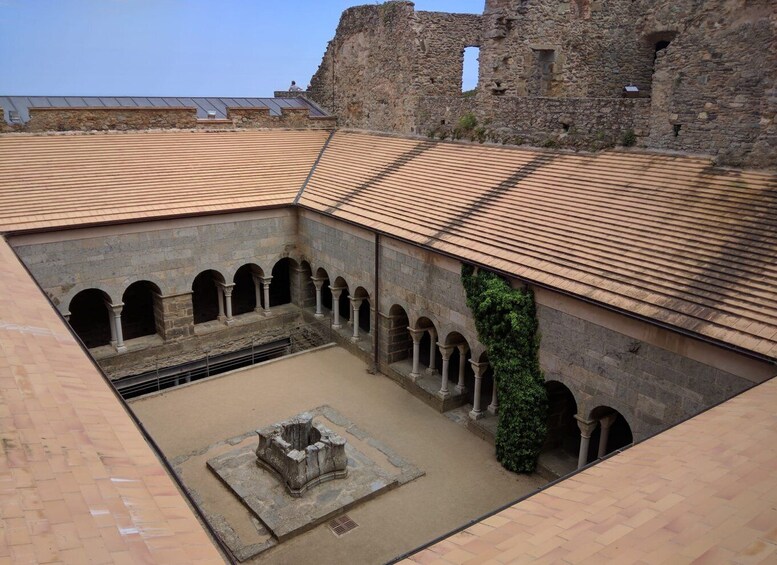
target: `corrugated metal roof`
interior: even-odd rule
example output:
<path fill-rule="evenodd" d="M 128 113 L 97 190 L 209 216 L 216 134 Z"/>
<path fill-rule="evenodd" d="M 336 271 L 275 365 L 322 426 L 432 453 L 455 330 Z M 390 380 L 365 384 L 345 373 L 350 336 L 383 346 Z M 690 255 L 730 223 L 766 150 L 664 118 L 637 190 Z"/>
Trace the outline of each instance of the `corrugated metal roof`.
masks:
<path fill-rule="evenodd" d="M 271 115 L 281 115 L 281 108 L 308 108 L 310 117 L 319 117 L 328 115 L 317 105 L 302 97 L 285 98 L 281 99 L 269 97 L 260 98 L 196 97 L 120 97 L 98 96 L 76 97 L 24 96 L 0 96 L 0 108 L 3 108 L 5 121 L 11 124 L 9 110 L 16 111 L 23 122 L 29 121 L 29 108 L 74 107 L 139 107 L 168 108 L 197 107 L 197 118 L 206 119 L 208 111 L 216 111 L 216 119 L 226 119 L 228 107 L 242 107 L 269 108 Z"/>
<path fill-rule="evenodd" d="M 165 132 L 111 133 L 96 135 L 0 136 L 0 232 L 150 218 L 182 214 L 206 213 L 258 206 L 291 205 L 329 134 L 321 130 L 256 130 L 233 132 Z"/>
<path fill-rule="evenodd" d="M 707 159 L 629 152 L 567 154 L 488 146 L 423 141 L 351 132 L 335 133 L 298 203 L 306 207 L 544 285 L 773 358 L 777 356 L 777 178 L 775 174 L 717 169 Z"/>

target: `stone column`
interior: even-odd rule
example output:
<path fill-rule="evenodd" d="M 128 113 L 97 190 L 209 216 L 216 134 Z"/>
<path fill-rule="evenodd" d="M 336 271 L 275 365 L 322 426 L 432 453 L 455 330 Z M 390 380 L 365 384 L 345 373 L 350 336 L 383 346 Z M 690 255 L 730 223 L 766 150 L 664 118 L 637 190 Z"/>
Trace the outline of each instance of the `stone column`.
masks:
<path fill-rule="evenodd" d="M 363 299 L 359 298 L 355 298 L 351 297 L 352 314 L 353 328 L 353 334 L 351 338 L 351 342 L 357 342 L 359 339 L 359 310 L 362 303 Z"/>
<path fill-rule="evenodd" d="M 450 396 L 450 393 L 448 389 L 448 384 L 449 380 L 448 375 L 449 365 L 449 361 L 453 351 L 454 347 L 453 345 L 446 345 L 438 343 L 438 346 L 442 356 L 442 366 L 441 371 L 442 375 L 441 380 L 441 388 L 437 394 L 442 398 L 446 398 Z"/>
<path fill-rule="evenodd" d="M 429 333 L 430 337 L 430 342 L 429 365 L 426 370 L 427 374 L 433 374 L 436 370 L 436 351 L 437 339 L 438 335 L 436 329 L 432 327 L 427 329 Z"/>
<path fill-rule="evenodd" d="M 498 410 L 498 400 L 497 387 L 496 376 L 494 373 L 493 377 L 492 396 L 491 401 L 487 409 L 491 414 L 497 414 Z"/>
<path fill-rule="evenodd" d="M 458 394 L 466 394 L 465 377 L 466 359 L 466 355 L 469 349 L 466 344 L 460 344 L 456 346 L 458 347 L 459 354 L 458 382 L 455 388 Z"/>
<path fill-rule="evenodd" d="M 600 458 L 607 454 L 607 446 L 610 429 L 617 417 L 617 413 L 611 413 L 599 419 L 600 427 L 600 434 L 597 457 Z"/>
<path fill-rule="evenodd" d="M 322 291 L 323 285 L 326 279 L 322 277 L 316 277 L 314 275 L 311 279 L 315 287 L 316 293 L 316 305 L 315 318 L 323 318 L 324 316 L 322 308 Z"/>
<path fill-rule="evenodd" d="M 255 307 L 254 312 L 262 312 L 262 302 L 261 298 L 262 294 L 261 285 L 261 276 L 254 274 L 253 279 L 255 287 Z"/>
<path fill-rule="evenodd" d="M 581 433 L 581 439 L 578 462 L 578 469 L 584 467 L 588 461 L 588 452 L 591 436 L 598 423 L 596 420 L 587 420 L 579 415 L 574 415 Z"/>
<path fill-rule="evenodd" d="M 261 280 L 263 287 L 264 307 L 264 311 L 265 315 L 270 316 L 270 295 L 269 291 L 271 282 L 273 277 L 271 276 L 262 276 Z"/>
<path fill-rule="evenodd" d="M 222 283 L 216 283 L 218 299 L 218 317 L 217 317 L 219 321 L 225 321 L 224 304 L 224 291 Z"/>
<path fill-rule="evenodd" d="M 227 284 L 223 283 L 219 283 L 224 295 L 225 302 L 226 308 L 226 314 L 225 323 L 230 326 L 233 322 L 233 313 L 232 296 L 232 292 L 234 287 L 234 283 Z"/>
<path fill-rule="evenodd" d="M 469 414 L 470 418 L 474 420 L 480 419 L 485 415 L 481 408 L 481 392 L 483 375 L 488 367 L 488 363 L 480 363 L 470 360 L 470 363 L 473 369 L 475 380 L 473 407 Z"/>
<path fill-rule="evenodd" d="M 332 295 L 332 301 L 333 319 L 332 328 L 336 329 L 340 329 L 342 326 L 340 319 L 339 301 L 344 287 L 329 287 Z"/>
<path fill-rule="evenodd" d="M 110 308 L 112 312 L 114 330 L 111 337 L 115 336 L 115 343 L 116 351 L 121 353 L 127 350 L 123 340 L 123 332 L 121 324 L 121 315 L 123 306 L 123 302 L 118 304 L 111 304 Z"/>
<path fill-rule="evenodd" d="M 413 344 L 412 369 L 410 376 L 414 383 L 421 377 L 419 364 L 420 356 L 420 344 L 425 331 L 422 329 L 417 330 L 409 327 L 407 328 L 410 333 Z"/>

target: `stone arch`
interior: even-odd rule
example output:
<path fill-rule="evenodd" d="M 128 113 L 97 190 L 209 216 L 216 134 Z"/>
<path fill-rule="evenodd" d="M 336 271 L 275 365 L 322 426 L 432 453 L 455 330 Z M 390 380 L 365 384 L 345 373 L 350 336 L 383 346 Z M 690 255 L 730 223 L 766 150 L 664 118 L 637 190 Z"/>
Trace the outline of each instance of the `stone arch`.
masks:
<path fill-rule="evenodd" d="M 162 334 L 164 326 L 163 309 L 161 302 L 161 291 L 158 285 L 148 280 L 138 280 L 129 285 L 123 294 L 122 298 L 123 306 L 121 316 L 122 333 L 125 340 L 137 338 L 149 335 Z"/>
<path fill-rule="evenodd" d="M 414 329 L 419 330 L 425 330 L 420 342 L 419 357 L 420 364 L 427 367 L 426 372 L 430 374 L 438 371 L 442 365 L 442 355 L 437 344 L 440 338 L 438 330 L 439 326 L 435 324 L 431 317 L 426 316 L 422 316 L 414 323 Z"/>
<path fill-rule="evenodd" d="M 294 272 L 298 267 L 298 263 L 293 259 L 289 257 L 283 257 L 276 262 L 272 269 L 272 281 L 270 287 L 270 307 L 292 303 L 292 280 Z"/>
<path fill-rule="evenodd" d="M 358 321 L 360 330 L 369 333 L 371 329 L 371 301 L 369 292 L 362 286 L 358 286 L 353 293 L 353 299 L 361 299 L 361 302 L 359 306 L 359 310 Z"/>
<path fill-rule="evenodd" d="M 223 312 L 223 293 L 220 286 L 224 284 L 225 280 L 222 274 L 218 271 L 210 269 L 201 272 L 196 276 L 192 283 L 192 297 L 193 319 L 195 324 L 202 323 L 217 319 Z"/>
<path fill-rule="evenodd" d="M 113 333 L 111 327 L 113 314 L 105 303 L 112 303 L 110 296 L 103 290 L 96 288 L 89 288 L 80 291 L 71 299 L 68 306 L 70 313 L 69 322 L 72 329 L 87 348 L 92 348 L 107 345 L 111 342 Z"/>
<path fill-rule="evenodd" d="M 234 274 L 232 278 L 234 285 L 232 292 L 232 307 L 233 315 L 238 315 L 261 310 L 264 306 L 260 279 L 264 276 L 264 271 L 260 266 L 254 263 L 248 263 L 239 267 Z"/>
<path fill-rule="evenodd" d="M 399 304 L 393 304 L 388 311 L 386 339 L 387 343 L 387 363 L 392 363 L 407 359 L 411 356 L 412 344 L 412 339 L 408 330 L 410 326 L 408 315 L 406 308 Z"/>
<path fill-rule="evenodd" d="M 330 288 L 330 278 L 326 269 L 322 267 L 318 267 L 315 271 L 315 277 L 323 280 L 321 293 L 322 297 L 322 305 L 325 310 L 332 311 L 332 296 Z"/>
<path fill-rule="evenodd" d="M 574 458 L 578 457 L 580 445 L 580 432 L 575 416 L 578 412 L 577 401 L 572 390 L 562 382 L 555 380 L 549 380 L 544 383 L 548 397 L 548 415 L 547 422 L 549 431 L 542 451 L 559 451 Z"/>
<path fill-rule="evenodd" d="M 464 335 L 457 331 L 452 331 L 446 334 L 446 338 L 440 342 L 446 345 L 454 346 L 449 361 L 449 376 L 450 385 L 455 387 L 456 393 L 465 394 L 469 403 L 474 405 L 475 376 L 471 364 L 469 363 L 470 343 Z"/>
<path fill-rule="evenodd" d="M 66 314 L 68 311 L 64 309 L 71 303 L 74 297 L 85 290 L 94 289 L 99 290 L 104 293 L 111 304 L 115 303 L 112 298 L 112 296 L 118 296 L 121 294 L 121 290 L 109 285 L 104 284 L 101 282 L 94 282 L 87 285 L 79 285 L 75 286 L 58 298 L 61 311 Z"/>
<path fill-rule="evenodd" d="M 333 285 L 332 288 L 338 288 L 342 289 L 339 299 L 338 304 L 334 306 L 334 300 L 332 301 L 333 307 L 337 307 L 341 321 L 351 321 L 351 314 L 350 291 L 347 281 L 341 276 L 337 276 Z"/>
<path fill-rule="evenodd" d="M 125 292 L 128 287 L 136 282 L 145 281 L 153 284 L 156 288 L 160 296 L 165 296 L 170 290 L 171 283 L 166 280 L 163 280 L 152 274 L 144 274 L 141 276 L 133 277 L 129 277 L 124 280 L 124 284 Z"/>
<path fill-rule="evenodd" d="M 589 412 L 589 420 L 599 421 L 591 436 L 588 454 L 588 461 L 591 461 L 632 444 L 634 440 L 632 429 L 628 422 L 621 412 L 609 406 L 600 405 Z"/>

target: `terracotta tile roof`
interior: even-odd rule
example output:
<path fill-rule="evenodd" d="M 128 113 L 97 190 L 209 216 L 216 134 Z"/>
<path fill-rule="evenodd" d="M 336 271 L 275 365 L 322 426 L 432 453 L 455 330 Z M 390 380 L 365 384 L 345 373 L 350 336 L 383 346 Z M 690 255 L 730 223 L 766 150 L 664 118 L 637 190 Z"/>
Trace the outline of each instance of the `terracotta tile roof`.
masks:
<path fill-rule="evenodd" d="M 105 563 L 109 562 L 158 563 L 215 563 L 224 562 L 165 470 L 102 377 L 2 238 L 0 238 L 0 475 L 0 563 Z"/>
<path fill-rule="evenodd" d="M 777 470 L 777 379 L 772 379 L 718 406 L 552 486 L 410 557 L 405 563 L 569 563 L 774 563 L 777 558 Z"/>
<path fill-rule="evenodd" d="M 486 146 L 434 142 L 340 131 L 332 139 L 298 203 L 308 208 L 375 229 L 489 267 L 733 345 L 774 359 L 777 355 L 777 175 L 771 173 L 720 169 L 701 158 L 613 151 L 595 154 L 568 154 Z"/>
<path fill-rule="evenodd" d="M 0 135 L 0 232 L 61 227 L 83 224 L 134 220 L 154 217 L 233 210 L 242 208 L 291 204 L 329 135 L 324 131 L 271 130 L 267 131 L 106 133 L 90 135 Z"/>

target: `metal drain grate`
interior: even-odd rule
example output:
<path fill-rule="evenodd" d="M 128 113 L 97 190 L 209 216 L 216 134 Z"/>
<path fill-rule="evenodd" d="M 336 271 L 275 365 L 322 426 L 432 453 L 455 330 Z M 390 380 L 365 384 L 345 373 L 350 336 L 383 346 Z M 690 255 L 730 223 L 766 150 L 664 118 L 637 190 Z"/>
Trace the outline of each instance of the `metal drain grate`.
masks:
<path fill-rule="evenodd" d="M 358 527 L 358 524 L 351 519 L 348 515 L 343 515 L 328 522 L 328 526 L 333 533 L 339 538 L 348 532 Z"/>

